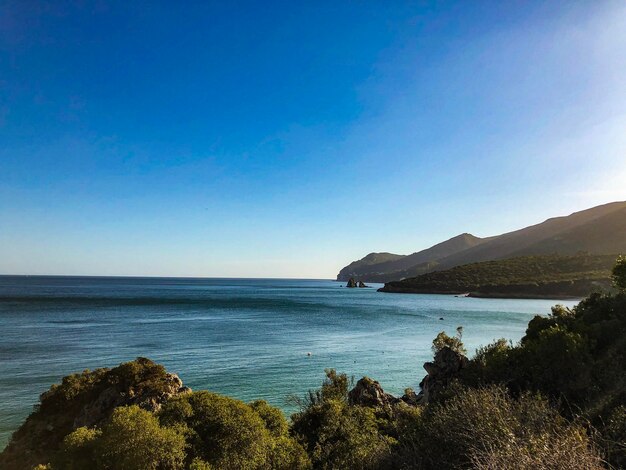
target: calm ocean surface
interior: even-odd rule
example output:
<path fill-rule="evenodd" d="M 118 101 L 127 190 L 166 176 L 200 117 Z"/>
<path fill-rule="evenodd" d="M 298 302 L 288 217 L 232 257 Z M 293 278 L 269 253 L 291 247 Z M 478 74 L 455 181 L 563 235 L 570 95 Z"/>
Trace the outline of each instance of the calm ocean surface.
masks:
<path fill-rule="evenodd" d="M 464 327 L 464 340 L 470 352 L 496 338 L 520 339 L 529 320 L 536 314 L 547 314 L 554 303 L 573 305 L 573 301 L 479 299 L 432 295 L 379 294 L 375 289 L 345 289 L 342 283 L 324 280 L 112 278 L 0 276 L 0 450 L 4 447 L 12 433 L 31 411 L 40 394 L 65 375 L 88 368 L 111 367 L 139 356 L 149 357 L 179 374 L 185 384 L 195 389 L 207 389 L 245 400 L 262 398 L 288 411 L 287 397 L 294 394 L 301 395 L 321 382 L 325 368 L 333 367 L 357 378 L 367 375 L 379 380 L 386 391 L 399 394 L 407 387 L 417 388 L 425 372 L 421 365 L 431 357 L 430 343 L 439 331 L 445 330 L 452 335 L 459 324 Z"/>

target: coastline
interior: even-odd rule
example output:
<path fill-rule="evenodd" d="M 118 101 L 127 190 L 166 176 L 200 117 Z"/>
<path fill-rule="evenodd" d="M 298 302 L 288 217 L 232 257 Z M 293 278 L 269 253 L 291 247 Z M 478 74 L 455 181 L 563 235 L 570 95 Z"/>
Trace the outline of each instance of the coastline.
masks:
<path fill-rule="evenodd" d="M 405 288 L 389 288 L 387 286 L 377 289 L 377 292 L 399 294 L 423 294 L 449 296 L 460 296 L 474 298 L 508 299 L 519 300 L 563 300 L 578 301 L 584 298 L 584 295 L 560 294 L 544 294 L 522 293 L 510 293 L 488 292 L 474 291 L 476 292 L 456 291 L 441 291 Z"/>

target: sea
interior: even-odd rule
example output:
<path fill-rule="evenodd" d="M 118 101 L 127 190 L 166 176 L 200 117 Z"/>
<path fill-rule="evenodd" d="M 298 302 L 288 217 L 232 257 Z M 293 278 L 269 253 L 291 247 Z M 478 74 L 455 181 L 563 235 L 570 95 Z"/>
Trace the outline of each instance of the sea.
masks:
<path fill-rule="evenodd" d="M 528 321 L 536 315 L 547 315 L 554 304 L 575 305 L 573 300 L 482 299 L 447 295 L 394 294 L 377 292 L 376 287 L 347 289 L 345 283 L 328 280 L 16 276 L 0 276 L 0 450 L 8 443 L 10 436 L 32 411 L 40 394 L 69 374 L 88 369 L 111 367 L 138 357 L 148 357 L 176 373 L 192 389 L 205 389 L 247 401 L 263 399 L 291 414 L 294 410 L 294 398 L 320 386 L 326 368 L 333 368 L 356 380 L 365 375 L 377 379 L 386 391 L 400 395 L 408 386 L 417 390 L 425 372 L 422 364 L 432 358 L 431 342 L 441 330 L 454 335 L 458 326 L 463 327 L 463 341 L 471 355 L 477 348 L 501 337 L 517 342 L 524 334 Z"/>

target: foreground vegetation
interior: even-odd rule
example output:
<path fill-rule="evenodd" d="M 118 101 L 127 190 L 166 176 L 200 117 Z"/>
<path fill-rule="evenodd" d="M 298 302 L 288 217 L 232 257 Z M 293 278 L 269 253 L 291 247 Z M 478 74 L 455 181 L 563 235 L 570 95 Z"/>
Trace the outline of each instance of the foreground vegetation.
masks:
<path fill-rule="evenodd" d="M 617 293 L 591 295 L 571 310 L 556 306 L 548 317 L 536 316 L 529 324 L 526 334 L 517 346 L 501 340 L 480 349 L 472 359 L 465 358 L 460 329 L 455 337 L 441 332 L 434 341 L 435 362 L 426 364 L 429 375 L 422 384 L 429 397 L 408 390 L 401 399 L 385 394 L 376 382 L 364 377 L 351 392 L 349 378 L 330 369 L 321 387 L 300 401 L 301 409 L 287 421 L 282 412 L 263 401 L 246 403 L 205 391 L 192 392 L 162 367 L 144 358 L 113 368 L 71 375 L 42 395 L 40 404 L 16 434 L 0 457 L 0 468 L 11 469 L 237 469 L 584 469 L 626 467 L 626 258 L 620 258 L 612 274 Z"/>
<path fill-rule="evenodd" d="M 476 263 L 459 266 L 448 270 L 437 271 L 411 278 L 387 283 L 381 290 L 385 292 L 454 294 L 469 293 L 474 296 L 501 297 L 544 297 L 548 298 L 577 297 L 584 297 L 595 291 L 611 288 L 611 269 L 615 260 L 615 255 L 593 255 L 582 253 L 571 256 L 551 255 L 535 256 L 528 256 Z"/>

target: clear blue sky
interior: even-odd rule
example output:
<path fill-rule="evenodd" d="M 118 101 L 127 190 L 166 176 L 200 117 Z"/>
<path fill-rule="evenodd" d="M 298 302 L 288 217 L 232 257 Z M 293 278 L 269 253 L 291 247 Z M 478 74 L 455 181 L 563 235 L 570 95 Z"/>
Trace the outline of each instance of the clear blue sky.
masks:
<path fill-rule="evenodd" d="M 41 2 L 0 0 L 0 273 L 274 277 L 333 277 L 342 266 L 372 251 L 413 252 L 465 231 L 485 237 L 606 202 L 626 199 L 626 3 L 622 1 L 302 2 Z"/>

